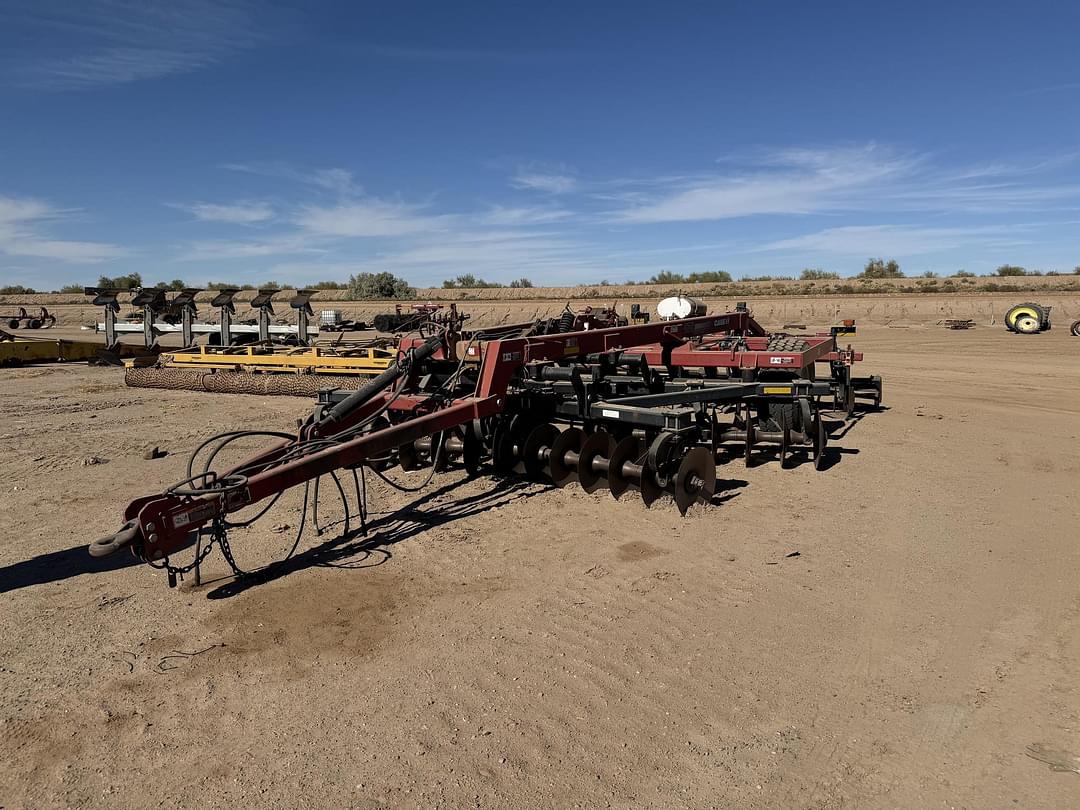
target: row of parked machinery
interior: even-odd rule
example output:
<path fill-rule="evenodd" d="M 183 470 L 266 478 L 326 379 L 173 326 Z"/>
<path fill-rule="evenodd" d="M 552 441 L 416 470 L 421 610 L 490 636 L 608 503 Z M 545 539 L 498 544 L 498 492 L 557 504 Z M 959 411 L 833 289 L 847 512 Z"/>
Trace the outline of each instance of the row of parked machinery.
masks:
<path fill-rule="evenodd" d="M 208 335 L 210 343 L 223 346 L 255 341 L 274 341 L 304 345 L 319 333 L 318 327 L 309 325 L 313 313 L 309 302 L 315 292 L 308 290 L 297 290 L 287 304 L 296 312 L 296 325 L 274 323 L 274 299 L 279 290 L 260 290 L 249 303 L 254 317 L 241 321 L 237 320 L 235 297 L 239 289 L 218 290 L 209 305 L 220 313 L 217 323 L 197 321 L 196 295 L 201 291 L 193 288 L 184 289 L 168 300 L 165 290 L 155 288 L 138 290 L 132 298 L 133 316 L 121 321 L 117 316 L 121 309 L 118 298 L 122 290 L 87 287 L 84 292 L 92 298 L 92 303 L 104 308 L 104 321 L 97 324 L 97 330 L 105 333 L 107 349 L 115 349 L 122 334 L 141 333 L 146 350 L 153 351 L 161 334 L 179 333 L 184 347 L 194 346 L 197 336 Z"/>
<path fill-rule="evenodd" d="M 7 328 L 12 329 L 26 328 L 31 329 L 52 328 L 56 323 L 56 317 L 48 312 L 46 307 L 42 306 L 37 313 L 28 313 L 25 307 L 19 306 L 17 312 L 0 315 L 0 321 L 6 324 Z"/>

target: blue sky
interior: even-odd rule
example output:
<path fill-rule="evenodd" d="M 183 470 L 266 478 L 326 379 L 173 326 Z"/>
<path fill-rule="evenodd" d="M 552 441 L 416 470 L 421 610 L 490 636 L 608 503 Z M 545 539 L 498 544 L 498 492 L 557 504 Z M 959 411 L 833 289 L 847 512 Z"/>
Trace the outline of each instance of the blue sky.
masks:
<path fill-rule="evenodd" d="M 869 256 L 896 257 L 908 272 L 989 271 L 1004 262 L 1065 271 L 1080 263 L 1080 11 L 1076 3 L 658 2 L 321 2 L 274 4 L 236 1 L 4 0 L 0 13 L 0 280 L 44 288 L 138 270 L 146 280 L 309 282 L 386 269 L 423 286 L 466 272 L 504 282 L 520 276 L 551 284 L 646 278 L 656 272 L 724 269 L 736 275 L 794 274 L 808 265 L 854 274 Z"/>

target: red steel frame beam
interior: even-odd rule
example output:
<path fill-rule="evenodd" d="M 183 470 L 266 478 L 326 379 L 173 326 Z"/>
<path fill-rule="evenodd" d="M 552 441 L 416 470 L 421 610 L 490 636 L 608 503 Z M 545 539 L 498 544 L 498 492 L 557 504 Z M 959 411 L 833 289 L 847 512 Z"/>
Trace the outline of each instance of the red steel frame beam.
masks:
<path fill-rule="evenodd" d="M 670 356 L 671 365 L 681 367 L 727 368 L 740 369 L 802 369 L 824 361 L 833 350 L 831 339 L 810 346 L 802 352 L 776 352 L 761 350 L 735 350 L 686 345 L 672 349 Z M 640 347 L 641 352 L 651 365 L 663 365 L 663 351 L 656 346 Z M 637 348 L 630 350 L 637 352 Z"/>
<path fill-rule="evenodd" d="M 412 441 L 497 413 L 501 407 L 498 397 L 468 397 L 438 411 L 358 437 L 342 444 L 326 448 L 251 475 L 242 487 L 226 495 L 212 494 L 187 501 L 169 495 L 136 500 L 128 507 L 126 518 L 130 520 L 137 517 L 144 542 L 143 554 L 147 559 L 156 560 L 184 546 L 188 533 L 218 516 L 235 511 L 338 469 L 351 467 Z M 283 448 L 277 447 L 272 453 L 280 456 Z"/>
<path fill-rule="evenodd" d="M 688 367 L 746 369 L 803 369 L 818 363 L 840 361 L 846 358 L 854 362 L 862 361 L 864 355 L 860 352 L 840 353 L 832 336 L 819 335 L 803 338 L 809 347 L 801 352 L 780 352 L 767 350 L 767 340 L 762 338 L 747 338 L 745 349 L 727 348 L 711 343 L 686 344 L 673 349 L 670 354 L 670 362 L 674 367 Z M 643 354 L 650 365 L 664 365 L 664 351 L 659 345 L 631 347 L 628 351 Z"/>
<path fill-rule="evenodd" d="M 746 312 L 734 312 L 721 315 L 704 316 L 680 320 L 559 334 L 488 342 L 483 348 L 480 385 L 477 392 L 480 397 L 504 392 L 517 370 L 531 362 L 544 361 L 573 360 L 587 355 L 651 344 L 658 344 L 675 347 L 696 337 L 719 332 L 745 332 L 755 335 L 765 335 L 764 329 Z"/>
<path fill-rule="evenodd" d="M 631 345 L 626 345 L 627 330 L 641 330 L 648 327 L 632 326 L 519 339 L 525 341 L 525 350 L 520 348 L 516 340 L 489 341 L 479 346 L 470 346 L 469 355 L 486 361 L 489 353 L 503 352 L 511 356 L 510 364 L 518 364 L 513 358 L 520 349 L 526 362 L 537 360 L 564 360 L 614 349 L 643 354 L 650 365 L 665 365 L 665 346 L 670 349 L 670 363 L 677 367 L 696 367 L 750 369 L 802 369 L 820 363 L 843 360 L 831 333 L 803 337 L 810 346 L 802 352 L 772 352 L 767 350 L 767 334 L 748 313 L 736 312 L 722 317 L 730 319 L 722 326 L 714 326 L 707 331 L 689 335 L 668 329 L 664 340 Z M 717 334 L 743 333 L 747 349 L 738 350 L 716 347 L 716 341 L 672 346 L 700 336 L 708 337 Z M 663 330 L 682 321 L 651 324 Z M 847 357 L 854 361 L 862 361 L 862 353 L 854 352 Z M 578 340 L 580 335 L 589 335 L 590 339 L 585 345 Z M 538 342 L 545 343 L 549 350 L 537 351 Z M 492 383 L 502 375 L 492 368 Z M 632 337 L 640 339 L 646 336 L 639 332 Z"/>

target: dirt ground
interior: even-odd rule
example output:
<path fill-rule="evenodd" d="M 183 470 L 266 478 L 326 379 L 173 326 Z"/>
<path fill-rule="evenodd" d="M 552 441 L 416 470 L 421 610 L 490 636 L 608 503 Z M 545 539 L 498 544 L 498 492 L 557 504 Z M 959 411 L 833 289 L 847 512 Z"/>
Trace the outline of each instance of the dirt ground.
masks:
<path fill-rule="evenodd" d="M 201 586 L 168 590 L 163 575 L 122 556 L 92 561 L 85 544 L 118 528 L 125 503 L 183 478 L 187 451 L 218 430 L 251 427 L 287 429 L 311 406 L 303 400 L 125 389 L 120 371 L 71 365 L 0 371 L 0 804 L 3 808 L 90 807 L 563 807 L 1064 808 L 1080 804 L 1080 775 L 1050 766 L 1080 769 L 1080 608 L 1077 485 L 1080 480 L 1080 341 L 1062 329 L 1028 338 L 985 326 L 965 333 L 920 327 L 860 330 L 865 369 L 885 376 L 887 409 L 835 428 L 829 467 L 724 464 L 719 502 L 682 518 L 669 501 L 647 510 L 636 500 L 448 473 L 419 498 L 372 486 L 369 538 L 339 541 L 340 525 L 306 535 L 294 564 L 251 586 L 236 585 L 216 551 Z M 299 521 L 299 498 L 293 496 L 254 528 L 232 536 L 241 565 L 268 561 L 288 550 Z M 321 521 L 335 520 L 335 498 L 323 491 Z M 143 459 L 148 443 L 169 451 L 165 458 Z"/>

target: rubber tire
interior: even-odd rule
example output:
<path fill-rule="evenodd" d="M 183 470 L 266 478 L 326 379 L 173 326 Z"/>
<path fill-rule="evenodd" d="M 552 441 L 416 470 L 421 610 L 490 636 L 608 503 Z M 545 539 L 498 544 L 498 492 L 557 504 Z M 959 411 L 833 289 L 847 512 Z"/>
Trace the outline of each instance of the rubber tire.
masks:
<path fill-rule="evenodd" d="M 772 431 L 783 430 L 785 417 L 788 428 L 799 433 L 802 429 L 801 411 L 797 402 L 793 401 L 766 401 L 767 428 Z"/>
<path fill-rule="evenodd" d="M 1080 319 L 1071 324 L 1070 329 L 1070 334 L 1073 336 L 1080 336 Z"/>
<path fill-rule="evenodd" d="M 1013 331 L 1019 334 L 1038 334 L 1042 329 L 1042 324 L 1038 319 L 1026 313 L 1022 313 L 1013 320 Z"/>
<path fill-rule="evenodd" d="M 1047 328 L 1049 321 L 1049 314 L 1046 308 L 1038 304 L 1028 302 L 1012 306 L 1005 314 L 1005 324 L 1007 329 L 1014 332 L 1030 334 L 1034 332 L 1020 332 L 1016 327 L 1016 322 L 1019 317 L 1024 314 L 1028 314 L 1038 323 L 1039 327 L 1038 331 Z"/>

